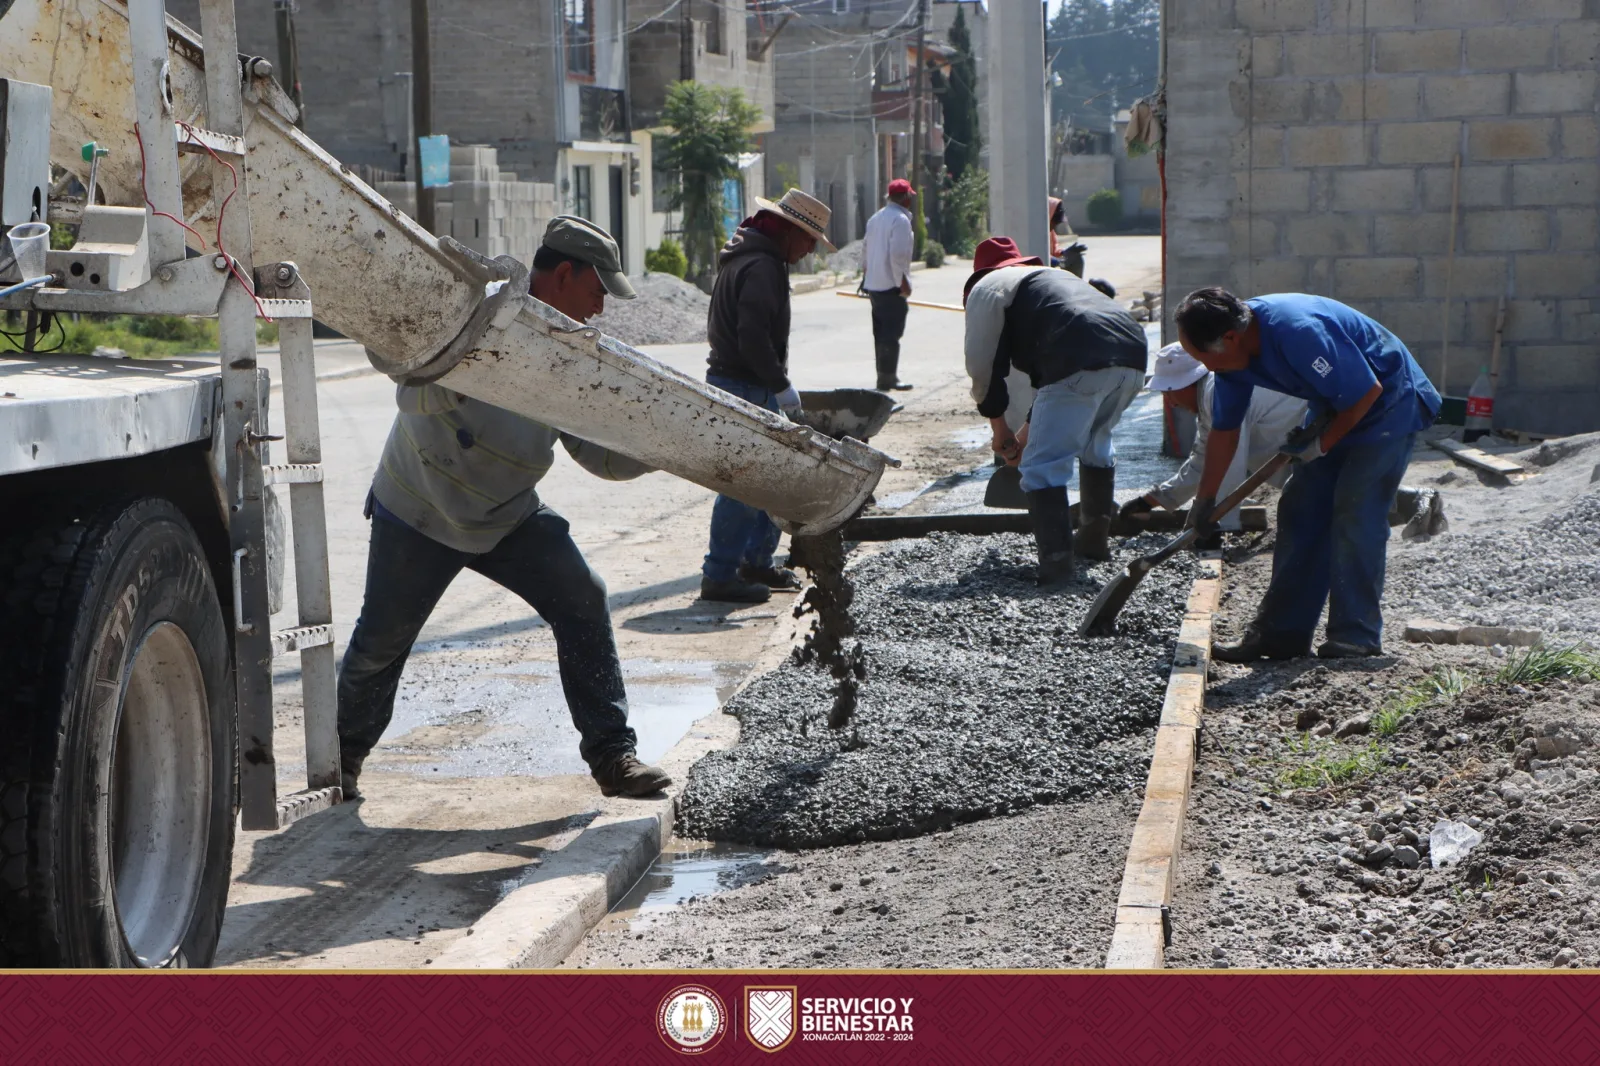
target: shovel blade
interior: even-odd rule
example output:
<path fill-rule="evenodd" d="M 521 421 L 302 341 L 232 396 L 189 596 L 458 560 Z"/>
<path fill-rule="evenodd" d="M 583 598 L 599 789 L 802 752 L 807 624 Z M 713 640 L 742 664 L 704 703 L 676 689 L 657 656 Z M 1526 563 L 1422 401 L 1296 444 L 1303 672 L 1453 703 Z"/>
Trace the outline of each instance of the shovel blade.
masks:
<path fill-rule="evenodd" d="M 1150 568 L 1138 565 L 1142 560 L 1136 560 L 1104 586 L 1087 611 L 1078 629 L 1078 637 L 1106 636 L 1114 633 L 1115 620 Z"/>
<path fill-rule="evenodd" d="M 984 503 L 986 507 L 1017 510 L 1026 510 L 1028 506 L 1026 494 L 1022 491 L 1020 481 L 1020 469 L 1008 465 L 996 468 L 986 485 Z"/>

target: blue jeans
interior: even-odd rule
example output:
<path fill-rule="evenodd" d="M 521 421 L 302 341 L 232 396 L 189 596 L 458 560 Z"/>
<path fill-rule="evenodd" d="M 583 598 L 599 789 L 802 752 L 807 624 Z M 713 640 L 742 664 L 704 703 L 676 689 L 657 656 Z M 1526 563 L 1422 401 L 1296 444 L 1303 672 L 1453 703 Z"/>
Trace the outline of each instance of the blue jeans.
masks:
<path fill-rule="evenodd" d="M 1115 467 L 1115 451 L 1111 433 L 1144 384 L 1142 371 L 1121 366 L 1097 370 L 1081 371 L 1039 389 L 1034 397 L 1027 444 L 1019 464 L 1022 489 L 1027 492 L 1067 486 L 1072 477 L 1074 460 L 1080 460 L 1086 467 Z"/>
<path fill-rule="evenodd" d="M 1328 603 L 1327 639 L 1367 647 L 1380 647 L 1382 624 L 1380 605 L 1390 531 L 1388 513 L 1411 456 L 1416 434 L 1409 434 L 1395 439 L 1354 445 L 1338 445 L 1325 457 L 1295 469 L 1283 491 L 1278 508 L 1278 532 L 1271 582 L 1257 615 L 1257 626 L 1270 640 L 1303 645 L 1310 642 L 1324 604 Z"/>
<path fill-rule="evenodd" d="M 771 567 L 781 534 L 779 527 L 766 513 L 726 496 L 718 495 L 713 508 L 708 552 L 703 561 L 703 575 L 708 581 L 736 580 L 741 564 L 756 568 Z M 773 412 L 779 411 L 775 393 L 763 386 L 718 375 L 708 375 L 707 383 Z"/>
<path fill-rule="evenodd" d="M 373 516 L 363 607 L 343 659 L 338 682 L 338 728 L 343 756 L 365 757 L 378 742 L 391 721 L 398 682 L 417 635 L 448 586 L 462 569 L 474 570 L 524 599 L 549 625 L 555 638 L 560 676 L 573 722 L 580 734 L 580 754 L 592 769 L 636 748 L 636 735 L 627 723 L 628 705 L 611 623 L 604 582 L 589 566 L 571 537 L 567 520 L 543 506 L 485 554 L 471 554 L 445 546 L 395 519 Z"/>

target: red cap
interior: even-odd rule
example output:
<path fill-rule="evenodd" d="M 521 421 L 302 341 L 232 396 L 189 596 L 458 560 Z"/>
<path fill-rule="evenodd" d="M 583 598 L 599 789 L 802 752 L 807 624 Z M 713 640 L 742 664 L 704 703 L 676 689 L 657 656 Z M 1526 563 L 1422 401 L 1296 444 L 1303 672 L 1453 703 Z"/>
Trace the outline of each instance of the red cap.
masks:
<path fill-rule="evenodd" d="M 981 277 L 994 270 L 1014 265 L 1043 265 L 1042 259 L 1036 256 L 1023 256 L 1013 239 L 1004 236 L 988 238 L 980 243 L 975 250 L 973 259 L 974 269 L 965 286 L 963 299 L 964 303 L 971 289 Z"/>
<path fill-rule="evenodd" d="M 913 193 L 912 187 L 909 181 L 905 179 L 894 179 L 889 184 L 887 190 L 887 195 L 892 197 L 899 195 L 908 195 Z"/>

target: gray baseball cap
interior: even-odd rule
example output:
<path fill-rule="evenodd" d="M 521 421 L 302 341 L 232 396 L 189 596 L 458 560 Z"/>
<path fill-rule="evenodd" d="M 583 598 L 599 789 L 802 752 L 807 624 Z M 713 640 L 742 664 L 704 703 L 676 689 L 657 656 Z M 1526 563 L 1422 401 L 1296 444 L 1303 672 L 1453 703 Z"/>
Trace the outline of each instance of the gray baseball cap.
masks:
<path fill-rule="evenodd" d="M 621 299 L 634 299 L 637 295 L 622 269 L 618 245 L 611 235 L 590 221 L 576 216 L 561 215 L 552 219 L 548 225 L 543 238 L 543 245 L 593 266 L 608 294 Z"/>

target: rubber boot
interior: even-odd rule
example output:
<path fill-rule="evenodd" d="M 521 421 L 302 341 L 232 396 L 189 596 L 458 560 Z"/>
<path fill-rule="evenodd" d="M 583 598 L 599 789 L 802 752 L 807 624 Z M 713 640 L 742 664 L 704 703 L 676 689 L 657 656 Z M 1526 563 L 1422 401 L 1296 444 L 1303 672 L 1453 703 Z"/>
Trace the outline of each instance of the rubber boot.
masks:
<path fill-rule="evenodd" d="M 1073 547 L 1073 526 L 1066 487 L 1052 487 L 1026 493 L 1038 554 L 1038 585 L 1045 587 L 1057 587 L 1071 581 L 1075 576 L 1076 571 Z"/>
<path fill-rule="evenodd" d="M 1108 538 L 1111 522 L 1117 511 L 1114 497 L 1115 468 L 1091 466 L 1079 461 L 1080 509 L 1078 530 L 1074 538 L 1074 547 L 1078 555 L 1098 561 L 1110 560 L 1111 554 Z"/>

